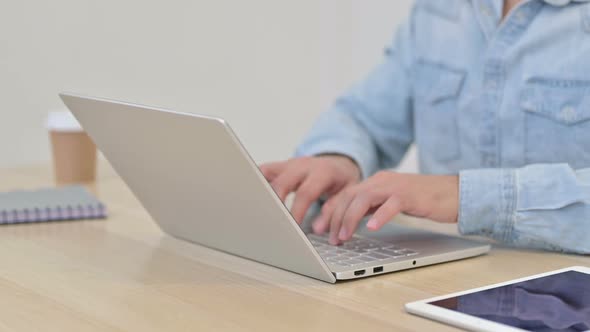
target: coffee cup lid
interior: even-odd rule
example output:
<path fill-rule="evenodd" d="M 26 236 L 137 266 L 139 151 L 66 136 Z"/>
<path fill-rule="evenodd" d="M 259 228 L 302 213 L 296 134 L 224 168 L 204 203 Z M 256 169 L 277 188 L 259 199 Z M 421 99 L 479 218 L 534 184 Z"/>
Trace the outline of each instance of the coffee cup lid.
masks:
<path fill-rule="evenodd" d="M 83 130 L 81 126 L 71 112 L 67 111 L 51 111 L 48 116 L 46 125 L 48 130 L 54 131 L 69 132 L 82 132 Z"/>

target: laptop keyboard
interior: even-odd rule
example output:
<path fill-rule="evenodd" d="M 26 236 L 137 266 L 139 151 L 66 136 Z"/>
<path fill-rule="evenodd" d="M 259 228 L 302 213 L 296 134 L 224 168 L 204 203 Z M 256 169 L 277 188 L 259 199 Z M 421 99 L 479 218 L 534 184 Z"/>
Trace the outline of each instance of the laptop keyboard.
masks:
<path fill-rule="evenodd" d="M 355 235 L 352 239 L 339 246 L 334 246 L 329 244 L 327 234 L 323 235 L 309 234 L 307 236 L 321 257 L 329 264 L 344 267 L 350 267 L 387 260 L 416 255 L 420 252 L 388 243 Z"/>

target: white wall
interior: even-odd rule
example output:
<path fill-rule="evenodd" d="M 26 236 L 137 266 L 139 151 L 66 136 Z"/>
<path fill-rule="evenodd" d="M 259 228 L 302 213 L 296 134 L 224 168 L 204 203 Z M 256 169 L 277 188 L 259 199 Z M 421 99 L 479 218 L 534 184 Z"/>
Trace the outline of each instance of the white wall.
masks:
<path fill-rule="evenodd" d="M 327 108 L 336 96 L 354 81 L 360 79 L 380 58 L 396 27 L 407 14 L 411 1 L 311 0 L 299 1 L 256 0 L 246 1 L 224 0 L 209 1 L 69 0 L 41 1 L 4 1 L 0 15 L 0 167 L 15 166 L 49 160 L 48 144 L 43 122 L 48 111 L 62 107 L 56 93 L 64 90 L 170 108 L 180 111 L 196 112 L 222 116 L 229 121 L 257 160 L 262 161 L 288 157 L 319 112 Z"/>

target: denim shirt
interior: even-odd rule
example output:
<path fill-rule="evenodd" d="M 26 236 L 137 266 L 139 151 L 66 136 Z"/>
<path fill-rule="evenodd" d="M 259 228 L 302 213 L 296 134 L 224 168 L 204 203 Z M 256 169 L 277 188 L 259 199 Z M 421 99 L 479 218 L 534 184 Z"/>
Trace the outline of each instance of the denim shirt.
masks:
<path fill-rule="evenodd" d="M 378 170 L 396 167 L 412 143 L 418 144 L 420 172 L 430 174 L 459 174 L 460 184 L 459 231 L 467 235 L 484 235 L 514 246 L 590 254 L 590 0 L 524 0 L 502 20 L 502 0 L 420 0 L 415 3 L 408 21 L 400 27 L 381 64 L 337 101 L 332 109 L 322 114 L 296 152 L 298 156 L 325 153 L 341 153 L 349 156 L 358 163 L 365 178 Z"/>

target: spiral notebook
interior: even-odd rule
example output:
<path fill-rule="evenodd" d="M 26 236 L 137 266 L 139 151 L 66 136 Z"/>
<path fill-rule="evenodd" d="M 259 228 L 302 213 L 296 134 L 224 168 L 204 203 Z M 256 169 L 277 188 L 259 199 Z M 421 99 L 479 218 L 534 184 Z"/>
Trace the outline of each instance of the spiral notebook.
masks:
<path fill-rule="evenodd" d="M 6 224 L 70 220 L 106 218 L 107 214 L 105 206 L 87 190 L 81 186 L 66 186 L 68 187 L 42 189 L 33 191 L 16 191 L 0 193 L 0 224 Z"/>

